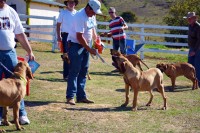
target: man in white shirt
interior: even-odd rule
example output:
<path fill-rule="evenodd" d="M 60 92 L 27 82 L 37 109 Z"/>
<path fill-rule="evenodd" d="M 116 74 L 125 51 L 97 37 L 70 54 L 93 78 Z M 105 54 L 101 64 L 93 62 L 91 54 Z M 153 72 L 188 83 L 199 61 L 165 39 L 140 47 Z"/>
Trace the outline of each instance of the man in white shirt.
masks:
<path fill-rule="evenodd" d="M 6 4 L 6 0 L 0 0 L 0 39 L 1 37 L 0 46 L 0 61 L 5 67 L 11 71 L 13 71 L 18 62 L 17 57 L 16 51 L 14 47 L 15 47 L 16 43 L 14 39 L 16 38 L 20 43 L 27 53 L 27 56 L 28 54 L 30 60 L 34 60 L 35 58 L 30 45 L 25 34 L 24 35 L 24 30 L 21 23 L 18 15 L 15 10 Z M 24 100 L 22 100 L 20 104 L 19 117 L 20 115 L 19 120 L 21 124 L 29 124 L 30 122 L 27 116 L 27 113 L 25 109 Z M 11 75 L 12 74 L 0 67 L 0 80 L 2 79 L 2 75 L 4 72 L 5 78 L 9 78 Z M 2 118 L 2 112 L 3 110 L 1 106 L 0 111 L 0 122 Z"/>
<path fill-rule="evenodd" d="M 77 10 L 75 10 L 75 6 L 78 5 L 78 0 L 67 0 L 65 1 L 64 2 L 64 3 L 67 7 L 67 9 L 61 11 L 57 20 L 57 39 L 60 43 L 62 40 L 63 48 L 63 53 L 67 53 L 68 51 L 67 39 L 70 27 L 71 27 L 72 23 L 71 18 L 76 14 Z M 63 61 L 63 79 L 67 81 L 68 75 L 69 71 L 68 73 L 69 66 L 67 62 Z"/>
<path fill-rule="evenodd" d="M 70 31 L 69 32 L 68 41 L 70 46 L 69 51 L 69 60 L 70 58 L 69 72 L 67 90 L 66 94 L 67 104 L 74 105 L 75 105 L 74 97 L 76 94 L 77 102 L 88 103 L 94 103 L 93 101 L 89 100 L 88 99 L 86 95 L 85 89 L 86 79 L 86 75 L 88 71 L 89 63 L 89 53 L 95 55 L 96 55 L 96 50 L 91 48 L 90 48 L 89 44 L 92 40 L 93 36 L 96 32 L 95 29 L 96 23 L 95 16 L 96 14 L 100 14 L 102 13 L 100 9 L 101 7 L 101 3 L 97 0 L 90 0 L 86 6 L 86 7 L 78 11 L 74 17 L 73 18 L 73 24 Z"/>

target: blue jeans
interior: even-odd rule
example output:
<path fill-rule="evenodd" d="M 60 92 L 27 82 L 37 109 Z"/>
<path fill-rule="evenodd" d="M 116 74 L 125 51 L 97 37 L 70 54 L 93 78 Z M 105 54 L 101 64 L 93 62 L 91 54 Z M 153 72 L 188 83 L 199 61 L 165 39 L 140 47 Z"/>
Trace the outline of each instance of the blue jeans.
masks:
<path fill-rule="evenodd" d="M 63 52 L 66 53 L 68 52 L 68 45 L 67 41 L 68 33 L 61 33 L 62 40 L 63 46 Z M 67 62 L 63 61 L 63 78 L 67 78 L 68 77 L 69 69 L 69 64 Z"/>
<path fill-rule="evenodd" d="M 188 54 L 188 63 L 192 64 L 195 68 L 196 72 L 196 75 L 198 82 L 200 88 L 200 50 L 198 50 L 196 51 L 194 56 L 189 56 Z M 190 48 L 189 53 L 191 50 Z"/>
<path fill-rule="evenodd" d="M 126 47 L 127 49 L 126 44 L 126 39 L 117 40 L 113 39 L 113 49 L 118 51 L 120 47 L 120 51 L 122 54 L 126 54 Z"/>
<path fill-rule="evenodd" d="M 69 99 L 74 98 L 75 94 L 76 96 L 77 101 L 80 100 L 85 99 L 86 97 L 85 87 L 86 83 L 86 75 L 88 71 L 89 63 L 89 52 L 85 49 L 79 44 L 77 43 L 72 43 L 71 41 L 70 45 L 69 52 L 70 65 L 69 63 L 69 72 L 67 88 L 66 94 L 66 98 Z"/>
<path fill-rule="evenodd" d="M 14 48 L 13 50 L 9 50 L 1 51 L 0 49 L 0 61 L 8 70 L 13 71 L 14 71 L 14 67 L 16 66 L 18 62 L 16 52 Z M 22 99 L 20 103 L 20 105 L 19 116 L 23 116 L 27 115 L 27 113 L 25 109 L 24 100 Z M 0 80 L 2 79 L 2 75 L 4 72 L 5 78 L 7 78 L 11 77 L 12 74 L 7 71 L 1 66 L 0 67 Z M 2 118 L 3 113 L 3 109 L 1 106 L 0 108 L 0 118 Z"/>

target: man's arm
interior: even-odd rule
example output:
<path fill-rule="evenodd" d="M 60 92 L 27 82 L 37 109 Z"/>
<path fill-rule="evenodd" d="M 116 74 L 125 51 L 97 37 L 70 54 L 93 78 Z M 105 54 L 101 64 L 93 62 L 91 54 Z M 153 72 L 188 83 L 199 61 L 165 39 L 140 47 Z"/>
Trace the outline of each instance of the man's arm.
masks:
<path fill-rule="evenodd" d="M 57 29 L 56 27 L 57 33 L 57 41 L 61 41 L 61 34 L 60 36 L 61 32 L 60 31 L 61 23 L 57 23 Z"/>
<path fill-rule="evenodd" d="M 30 60 L 35 60 L 34 53 L 33 55 L 32 49 L 25 34 L 23 33 L 19 33 L 21 34 L 15 34 L 16 39 L 18 40 L 27 53 L 29 57 Z"/>
<path fill-rule="evenodd" d="M 87 43 L 84 37 L 83 38 L 83 33 L 77 32 L 76 35 L 77 35 L 77 39 L 82 46 L 89 52 L 94 55 L 96 55 L 96 50 L 95 49 L 91 49 Z"/>
<path fill-rule="evenodd" d="M 92 33 L 93 31 L 92 37 L 93 35 L 93 40 L 96 40 L 97 36 L 97 33 L 95 28 L 93 28 Z"/>
<path fill-rule="evenodd" d="M 127 30 L 128 29 L 128 25 L 125 23 L 124 22 L 123 29 L 123 30 Z"/>

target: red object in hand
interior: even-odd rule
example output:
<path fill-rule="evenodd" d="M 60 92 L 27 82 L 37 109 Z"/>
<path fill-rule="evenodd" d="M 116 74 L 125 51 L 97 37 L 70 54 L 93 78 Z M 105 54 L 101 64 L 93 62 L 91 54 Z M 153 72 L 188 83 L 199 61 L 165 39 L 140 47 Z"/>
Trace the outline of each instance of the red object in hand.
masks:
<path fill-rule="evenodd" d="M 102 54 L 103 48 L 102 44 L 101 46 L 101 41 L 100 36 L 97 36 L 96 40 L 95 41 L 95 49 L 98 49 L 98 53 Z"/>
<path fill-rule="evenodd" d="M 64 51 L 63 45 L 62 41 L 58 41 L 58 45 L 60 49 L 60 52 L 63 53 Z"/>

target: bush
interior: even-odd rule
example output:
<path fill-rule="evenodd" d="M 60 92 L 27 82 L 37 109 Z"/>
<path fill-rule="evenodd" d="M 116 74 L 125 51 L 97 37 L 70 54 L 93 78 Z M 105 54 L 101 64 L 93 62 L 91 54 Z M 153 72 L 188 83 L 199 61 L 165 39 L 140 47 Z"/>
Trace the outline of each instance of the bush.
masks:
<path fill-rule="evenodd" d="M 124 20 L 128 23 L 132 23 L 137 21 L 137 19 L 136 15 L 132 12 L 126 11 L 128 12 L 124 12 L 121 14 L 121 18 L 122 16 Z"/>
<path fill-rule="evenodd" d="M 199 5 L 200 5 L 200 0 L 177 0 L 174 5 L 170 7 L 169 14 L 165 17 L 164 17 L 163 21 L 167 24 L 171 26 L 188 26 L 187 20 L 183 19 L 183 16 L 186 16 L 187 12 L 193 12 L 193 11 L 197 13 L 198 14 L 200 14 L 200 6 L 196 6 Z M 177 38 L 165 38 L 166 41 L 181 42 L 187 42 L 187 39 Z M 187 33 L 187 31 L 175 30 L 170 30 L 170 34 L 175 34 L 186 35 Z"/>

